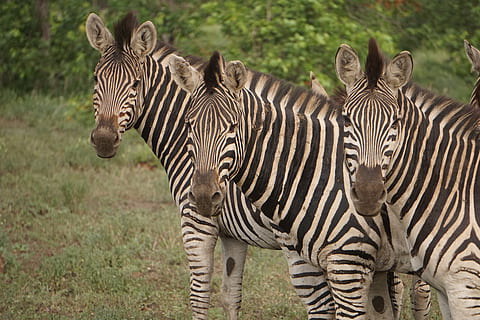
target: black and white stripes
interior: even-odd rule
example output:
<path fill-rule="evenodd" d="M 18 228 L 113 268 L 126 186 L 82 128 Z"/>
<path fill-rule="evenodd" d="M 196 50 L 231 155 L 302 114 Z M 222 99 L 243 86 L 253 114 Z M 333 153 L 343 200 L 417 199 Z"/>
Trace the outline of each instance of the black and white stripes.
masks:
<path fill-rule="evenodd" d="M 200 81 L 194 86 L 189 104 L 189 120 L 192 127 L 189 133 L 189 141 L 196 152 L 193 162 L 211 160 L 201 165 L 219 173 L 201 181 L 192 180 L 192 187 L 202 191 L 205 198 L 213 197 L 211 185 L 231 179 L 240 187 L 245 195 L 270 219 L 278 240 L 285 251 L 298 253 L 311 264 L 318 267 L 325 275 L 315 277 L 326 295 L 325 287 L 330 289 L 332 298 L 327 299 L 317 315 L 318 319 L 325 319 L 325 312 L 331 312 L 332 299 L 335 303 L 335 319 L 367 319 L 368 292 L 375 268 L 389 268 L 375 259 L 382 250 L 390 250 L 380 245 L 386 237 L 382 219 L 366 219 L 356 214 L 344 191 L 343 134 L 340 110 L 334 103 L 312 93 L 297 90 L 291 85 L 279 102 L 271 104 L 255 93 L 239 85 L 247 75 L 247 71 L 242 72 L 237 62 L 226 63 L 224 72 L 214 76 L 208 74 L 209 70 L 221 70 L 221 68 L 206 68 L 204 79 L 219 79 L 214 85 Z M 173 73 L 183 75 L 177 79 L 187 90 L 189 82 L 183 62 L 179 60 L 171 65 Z M 230 131 L 231 123 L 224 119 L 238 119 L 238 130 Z M 215 53 L 209 63 L 223 64 L 223 59 Z M 269 85 L 279 88 L 285 85 L 270 77 Z M 197 71 L 189 67 L 193 79 Z M 234 160 L 243 157 L 242 161 Z"/>
<path fill-rule="evenodd" d="M 388 210 L 397 215 L 401 224 L 401 230 L 406 236 L 413 271 L 437 289 L 442 314 L 445 319 L 457 319 L 480 318 L 480 308 L 478 301 L 480 297 L 480 192 L 480 129 L 479 125 L 480 109 L 469 105 L 462 105 L 444 97 L 437 96 L 417 86 L 400 81 L 402 85 L 394 87 L 388 84 L 388 75 L 396 61 L 400 62 L 395 73 L 401 75 L 409 60 L 405 54 L 399 54 L 389 65 L 377 60 L 381 71 L 374 91 L 398 97 L 393 101 L 378 99 L 375 105 L 365 98 L 373 91 L 368 86 L 368 73 L 357 78 L 354 87 L 346 80 L 347 90 L 344 111 L 356 116 L 349 117 L 355 127 L 378 126 L 371 133 L 371 138 L 367 138 L 368 132 L 357 131 L 358 138 L 352 140 L 345 148 L 354 148 L 361 154 L 389 148 L 393 119 L 399 119 L 395 130 L 396 140 L 387 171 L 383 173 L 378 182 L 387 190 L 387 196 L 384 202 Z M 357 116 L 373 105 L 381 111 L 366 117 Z M 380 156 L 373 165 L 382 165 Z M 357 181 L 351 187 L 361 188 Z M 365 146 L 361 141 L 377 146 Z M 378 50 L 377 46 L 368 50 Z M 402 80 L 409 80 L 405 75 Z"/>

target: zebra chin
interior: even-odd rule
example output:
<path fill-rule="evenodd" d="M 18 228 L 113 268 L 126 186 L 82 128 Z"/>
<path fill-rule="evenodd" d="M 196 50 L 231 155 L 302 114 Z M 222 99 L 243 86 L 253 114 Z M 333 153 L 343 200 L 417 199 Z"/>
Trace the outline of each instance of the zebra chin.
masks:
<path fill-rule="evenodd" d="M 356 200 L 354 198 L 353 202 L 357 213 L 363 216 L 371 217 L 379 215 L 382 208 L 384 202 L 367 203 L 362 201 Z"/>

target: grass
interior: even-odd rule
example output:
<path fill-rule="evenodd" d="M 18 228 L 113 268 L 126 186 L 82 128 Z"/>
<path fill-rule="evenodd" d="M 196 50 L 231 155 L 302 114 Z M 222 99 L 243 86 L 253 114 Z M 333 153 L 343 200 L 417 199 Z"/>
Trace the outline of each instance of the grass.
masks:
<path fill-rule="evenodd" d="M 163 169 L 157 166 L 153 156 L 136 132 L 127 133 L 116 158 L 106 160 L 98 159 L 88 142 L 89 133 L 94 121 L 84 115 L 91 112 L 80 109 L 72 113 L 74 104 L 66 99 L 34 95 L 20 97 L 11 92 L 2 92 L 5 101 L 0 108 L 0 320 L 15 319 L 190 319 L 190 313 L 188 301 L 189 287 L 188 267 L 182 246 L 178 212 L 172 201 Z M 249 247 L 246 265 L 241 319 L 306 319 L 305 311 L 290 285 L 285 262 L 280 252 Z M 210 319 L 225 319 L 220 305 L 220 255 L 217 247 Z M 431 319 L 439 319 L 437 308 L 432 314 Z M 404 319 L 410 319 L 406 309 Z"/>

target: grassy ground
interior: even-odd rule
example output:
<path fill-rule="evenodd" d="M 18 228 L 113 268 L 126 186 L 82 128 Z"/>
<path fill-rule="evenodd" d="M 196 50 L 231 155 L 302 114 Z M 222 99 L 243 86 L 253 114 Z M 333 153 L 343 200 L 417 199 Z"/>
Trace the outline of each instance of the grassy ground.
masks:
<path fill-rule="evenodd" d="M 189 319 L 188 290 L 189 285 L 188 270 L 181 242 L 178 212 L 172 202 L 164 172 L 159 168 L 150 152 L 135 132 L 129 132 L 125 137 L 117 157 L 107 160 L 98 159 L 88 142 L 88 135 L 92 125 L 91 112 L 76 111 L 69 100 L 33 95 L 19 97 L 10 92 L 2 92 L 3 102 L 0 108 L 0 319 Z M 306 319 L 305 311 L 289 284 L 285 263 L 280 252 L 249 248 L 244 284 L 244 294 L 241 319 Z M 225 319 L 219 301 L 220 273 L 216 272 L 213 281 L 211 319 Z M 216 270 L 220 270 L 218 249 L 216 255 Z M 433 311 L 430 319 L 439 319 L 438 311 Z M 410 318 L 406 309 L 404 319 Z"/>

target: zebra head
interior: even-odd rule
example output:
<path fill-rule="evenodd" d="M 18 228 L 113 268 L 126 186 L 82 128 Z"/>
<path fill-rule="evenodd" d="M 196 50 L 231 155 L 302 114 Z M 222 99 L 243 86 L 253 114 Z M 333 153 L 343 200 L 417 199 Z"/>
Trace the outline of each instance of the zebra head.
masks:
<path fill-rule="evenodd" d="M 389 63 L 385 62 L 374 39 L 370 39 L 368 55 L 366 61 L 365 72 L 362 72 L 357 54 L 348 45 L 341 45 L 336 53 L 335 66 L 338 77 L 346 87 L 346 98 L 343 106 L 344 126 L 345 137 L 344 141 L 345 159 L 350 175 L 351 185 L 350 191 L 356 209 L 358 213 L 369 216 L 378 214 L 386 199 L 387 194 L 384 183 L 391 159 L 397 145 L 396 142 L 402 114 L 398 100 L 399 90 L 409 81 L 413 66 L 412 59 L 410 53 L 405 51 L 400 53 Z"/>
<path fill-rule="evenodd" d="M 197 208 L 200 214 L 207 216 L 219 215 L 223 206 L 226 183 L 230 176 L 237 170 L 236 166 L 241 162 L 243 152 L 239 146 L 243 146 L 242 125 L 243 110 L 241 106 L 242 100 L 242 90 L 246 81 L 246 69 L 240 61 L 225 62 L 219 53 L 215 52 L 210 59 L 202 75 L 199 71 L 192 67 L 182 58 L 173 55 L 170 61 L 170 67 L 173 77 L 179 86 L 191 93 L 185 120 L 188 130 L 188 137 L 187 144 L 194 168 L 189 195 L 190 200 Z"/>
<path fill-rule="evenodd" d="M 115 155 L 123 133 L 133 125 L 139 112 L 142 102 L 143 76 L 145 57 L 155 48 L 157 36 L 154 25 L 149 21 L 145 22 L 139 26 L 135 16 L 131 13 L 127 14 L 124 19 L 116 24 L 113 37 L 100 18 L 92 12 L 88 17 L 86 24 L 86 34 L 91 46 L 101 53 L 101 57 L 94 70 L 94 84 L 93 103 L 95 114 L 95 127 L 90 134 L 90 140 L 99 157 L 109 158 Z"/>

